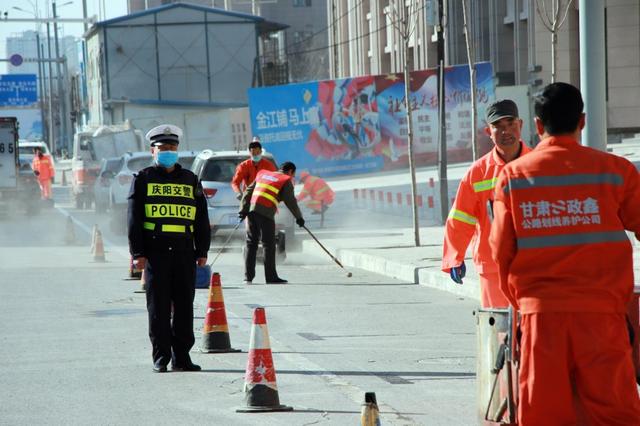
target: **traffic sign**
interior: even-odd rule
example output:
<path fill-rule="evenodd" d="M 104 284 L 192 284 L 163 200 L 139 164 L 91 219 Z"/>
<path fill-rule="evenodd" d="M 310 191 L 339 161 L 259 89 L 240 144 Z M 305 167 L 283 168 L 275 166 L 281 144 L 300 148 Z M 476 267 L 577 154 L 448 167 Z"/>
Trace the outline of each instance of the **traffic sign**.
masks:
<path fill-rule="evenodd" d="M 23 58 L 21 55 L 17 54 L 13 54 L 10 58 L 10 63 L 14 66 L 20 66 L 23 62 Z"/>
<path fill-rule="evenodd" d="M 37 103 L 38 98 L 36 74 L 2 74 L 0 77 L 0 106 L 28 106 Z"/>

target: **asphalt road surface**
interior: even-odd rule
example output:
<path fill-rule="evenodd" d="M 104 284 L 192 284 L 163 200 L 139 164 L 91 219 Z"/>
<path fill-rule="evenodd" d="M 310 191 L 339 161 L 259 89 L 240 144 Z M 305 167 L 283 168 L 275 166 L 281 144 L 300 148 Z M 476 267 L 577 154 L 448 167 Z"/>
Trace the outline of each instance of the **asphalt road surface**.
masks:
<path fill-rule="evenodd" d="M 222 254 L 213 268 L 221 274 L 232 346 L 241 349 L 242 353 L 204 354 L 197 352 L 206 308 L 207 289 L 197 290 L 194 309 L 196 340 L 191 359 L 203 367 L 203 372 L 153 374 L 144 294 L 137 293 L 139 281 L 126 281 L 128 260 L 126 238 L 109 232 L 108 217 L 63 207 L 44 211 L 36 217 L 22 217 L 0 221 L 0 325 L 0 345 L 0 424 L 94 424 L 337 425 L 358 425 L 365 392 L 376 392 L 382 424 L 405 425 L 476 425 L 475 390 L 475 325 L 472 301 L 358 270 L 350 278 L 330 260 L 293 252 L 279 268 L 279 274 L 290 281 L 285 285 L 264 285 L 261 264 L 254 285 L 243 285 L 239 238 L 233 241 L 231 249 Z M 243 383 L 254 307 L 265 306 L 281 404 L 293 406 L 294 412 L 250 414 L 235 413 L 243 404 Z M 92 262 L 89 232 L 96 223 L 104 233 L 107 263 Z M 69 236 L 67 215 L 72 215 L 76 242 L 65 244 Z M 216 245 L 209 254 L 211 260 L 217 251 Z"/>

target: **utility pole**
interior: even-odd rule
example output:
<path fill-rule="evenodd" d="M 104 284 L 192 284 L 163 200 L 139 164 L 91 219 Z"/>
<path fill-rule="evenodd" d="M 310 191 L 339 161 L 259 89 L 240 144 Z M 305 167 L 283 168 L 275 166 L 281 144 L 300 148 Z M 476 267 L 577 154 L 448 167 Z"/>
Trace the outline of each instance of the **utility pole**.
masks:
<path fill-rule="evenodd" d="M 470 90 L 471 122 L 471 129 L 472 155 L 473 161 L 477 161 L 479 157 L 477 141 L 477 116 L 476 93 L 476 77 L 475 54 L 475 50 L 473 44 L 473 40 L 470 15 L 467 0 L 462 0 L 463 17 L 467 56 L 468 60 L 470 75 Z"/>
<path fill-rule="evenodd" d="M 58 97 L 60 124 L 62 125 L 59 127 L 60 143 L 67 149 L 67 124 L 66 101 L 66 95 L 64 91 L 63 73 L 62 72 L 60 61 L 56 61 L 56 70 L 58 85 Z M 54 28 L 55 48 L 56 58 L 60 60 L 59 40 L 57 22 L 54 22 Z M 56 1 L 52 2 L 53 18 L 57 19 L 56 5 Z"/>
<path fill-rule="evenodd" d="M 440 187 L 441 220 L 443 224 L 446 222 L 449 210 L 448 189 L 447 164 L 446 119 L 445 110 L 445 84 L 444 86 L 445 60 L 444 30 L 443 26 L 444 22 L 444 9 L 443 0 L 438 0 L 438 16 L 437 39 L 438 83 L 438 106 L 439 111 L 438 115 L 440 124 L 438 136 L 439 145 L 438 162 L 438 172 Z"/>
<path fill-rule="evenodd" d="M 45 94 L 44 89 L 44 80 L 43 82 L 44 72 L 43 73 L 44 65 L 42 59 L 40 45 L 40 39 L 39 30 L 36 33 L 36 42 L 38 65 L 38 79 L 39 83 L 38 87 L 39 93 L 39 104 L 41 116 L 43 139 L 49 141 L 50 139 L 46 134 L 44 126 L 46 122 L 45 120 L 44 105 Z M 51 147 L 51 143 L 49 142 L 49 147 Z"/>
<path fill-rule="evenodd" d="M 48 102 L 49 128 L 50 148 L 54 153 L 58 145 L 58 141 L 54 131 L 53 104 L 53 94 L 52 71 L 52 63 L 51 61 L 52 57 L 51 46 L 50 23 L 48 22 L 46 23 L 47 31 L 47 40 L 48 60 L 49 58 L 48 67 L 48 89 L 49 93 Z"/>

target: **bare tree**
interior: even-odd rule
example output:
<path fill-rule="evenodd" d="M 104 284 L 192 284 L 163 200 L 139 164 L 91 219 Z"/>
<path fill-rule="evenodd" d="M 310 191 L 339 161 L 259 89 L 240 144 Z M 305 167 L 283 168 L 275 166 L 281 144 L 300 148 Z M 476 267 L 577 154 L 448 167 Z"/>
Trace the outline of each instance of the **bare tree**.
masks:
<path fill-rule="evenodd" d="M 468 6 L 468 0 L 462 0 L 463 19 L 464 31 L 470 76 L 470 99 L 471 107 L 472 151 L 473 161 L 477 160 L 479 156 L 478 152 L 477 137 L 477 116 L 476 93 L 476 78 L 475 55 L 475 51 L 472 40 Z"/>
<path fill-rule="evenodd" d="M 565 6 L 562 6 L 563 0 L 551 0 L 551 4 L 549 10 L 545 0 L 536 0 L 536 8 L 537 12 L 540 17 L 543 24 L 551 34 L 552 61 L 551 66 L 551 83 L 556 82 L 557 66 L 557 33 L 567 19 L 568 12 L 573 0 L 567 0 Z M 563 14 L 560 12 L 564 8 Z"/>
<path fill-rule="evenodd" d="M 406 0 L 396 0 L 390 1 L 389 10 L 392 15 L 391 21 L 403 42 L 403 49 L 405 100 L 405 109 L 407 116 L 407 134 L 409 166 L 411 178 L 412 210 L 413 216 L 414 240 L 416 246 L 420 246 L 419 220 L 416 200 L 417 198 L 417 188 L 415 170 L 415 165 L 413 148 L 413 126 L 411 106 L 410 91 L 409 48 L 411 38 L 416 28 L 418 16 L 418 6 L 422 0 L 410 0 L 408 5 L 405 9 Z M 397 3 L 400 3 L 400 7 L 397 7 Z"/>

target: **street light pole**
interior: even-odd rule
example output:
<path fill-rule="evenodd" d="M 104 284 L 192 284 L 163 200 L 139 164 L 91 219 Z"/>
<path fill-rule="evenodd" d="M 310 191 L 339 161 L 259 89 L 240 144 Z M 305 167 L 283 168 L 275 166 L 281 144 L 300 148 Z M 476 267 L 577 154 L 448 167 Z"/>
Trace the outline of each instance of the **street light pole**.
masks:
<path fill-rule="evenodd" d="M 48 60 L 49 58 L 48 67 L 48 89 L 49 93 L 48 100 L 48 114 L 49 118 L 48 122 L 49 126 L 49 130 L 48 132 L 50 140 L 50 148 L 54 153 L 58 145 L 58 141 L 55 134 L 54 129 L 53 106 L 53 93 L 52 70 L 52 65 L 51 58 L 52 60 L 51 44 L 50 25 L 48 21 L 46 25 L 47 29 L 47 40 Z"/>
<path fill-rule="evenodd" d="M 58 87 L 59 114 L 61 126 L 59 129 L 60 141 L 62 147 L 67 148 L 67 123 L 66 100 L 66 95 L 64 92 L 65 80 L 63 82 L 65 73 L 63 74 L 60 61 L 56 61 L 56 68 Z M 58 29 L 57 22 L 54 22 L 55 53 L 58 60 L 62 57 L 60 55 L 59 44 Z M 57 19 L 56 1 L 52 2 L 53 18 Z"/>

